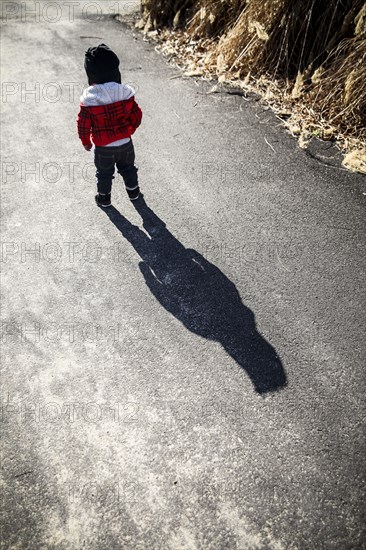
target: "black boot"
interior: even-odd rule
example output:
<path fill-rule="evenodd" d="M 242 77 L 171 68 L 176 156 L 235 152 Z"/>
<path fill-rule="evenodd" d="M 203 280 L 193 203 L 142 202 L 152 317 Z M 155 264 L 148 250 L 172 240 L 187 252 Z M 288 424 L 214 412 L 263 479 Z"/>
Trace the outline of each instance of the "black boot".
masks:
<path fill-rule="evenodd" d="M 97 205 L 101 207 L 106 208 L 111 206 L 111 193 L 105 194 L 103 195 L 99 193 L 95 196 L 95 198 Z"/>
<path fill-rule="evenodd" d="M 131 201 L 133 201 L 139 198 L 140 194 L 140 190 L 138 185 L 136 188 L 131 190 L 131 189 L 126 188 L 126 190 Z"/>

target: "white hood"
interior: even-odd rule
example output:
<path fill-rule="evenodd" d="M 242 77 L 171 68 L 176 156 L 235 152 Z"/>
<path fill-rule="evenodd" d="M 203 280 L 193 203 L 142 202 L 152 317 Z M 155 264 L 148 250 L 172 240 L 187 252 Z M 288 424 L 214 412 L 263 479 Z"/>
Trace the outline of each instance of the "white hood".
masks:
<path fill-rule="evenodd" d="M 123 100 L 129 99 L 135 95 L 135 91 L 131 86 L 114 82 L 110 82 L 102 84 L 96 84 L 86 88 L 80 98 L 81 104 L 85 106 L 95 106 L 111 104 Z"/>

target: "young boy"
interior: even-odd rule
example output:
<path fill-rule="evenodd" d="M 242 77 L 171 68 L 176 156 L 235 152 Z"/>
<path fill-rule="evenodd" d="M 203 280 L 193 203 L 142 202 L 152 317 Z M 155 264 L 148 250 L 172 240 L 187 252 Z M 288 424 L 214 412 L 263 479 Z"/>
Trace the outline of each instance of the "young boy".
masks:
<path fill-rule="evenodd" d="M 82 94 L 79 114 L 77 119 L 78 133 L 84 147 L 89 152 L 92 148 L 92 140 L 95 146 L 95 160 L 98 193 L 95 197 L 97 205 L 103 207 L 111 207 L 111 192 L 112 182 L 114 178 L 115 166 L 124 179 L 126 189 L 130 200 L 137 200 L 140 194 L 136 166 L 134 165 L 135 155 L 131 136 L 141 123 L 142 112 L 134 97 L 135 92 L 132 87 L 121 83 L 121 75 L 119 69 L 119 60 L 116 54 L 104 43 L 86 50 L 84 65 L 88 79 L 89 86 Z"/>

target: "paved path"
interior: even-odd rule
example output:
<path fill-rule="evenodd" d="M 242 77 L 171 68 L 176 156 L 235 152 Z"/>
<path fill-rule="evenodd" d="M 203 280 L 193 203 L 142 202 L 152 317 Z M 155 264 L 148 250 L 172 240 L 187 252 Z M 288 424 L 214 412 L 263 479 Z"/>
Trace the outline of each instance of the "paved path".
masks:
<path fill-rule="evenodd" d="M 78 2 L 70 5 L 41 2 L 34 3 L 4 2 L 2 28 L 2 215 L 3 325 L 2 398 L 3 549 L 184 550 L 365 549 L 363 534 L 365 374 L 362 364 L 363 339 L 364 215 L 364 179 L 338 167 L 326 146 L 310 158 L 258 102 L 224 94 L 206 94 L 210 86 L 196 79 L 171 78 L 178 74 L 153 48 L 111 17 L 114 3 L 103 2 L 105 16 L 95 19 L 100 3 Z M 134 139 L 144 200 L 136 208 L 128 201 L 119 177 L 114 182 L 112 210 L 108 213 L 95 208 L 92 154 L 85 152 L 78 140 L 75 122 L 80 92 L 85 83 L 82 58 L 87 47 L 104 41 L 119 53 L 123 79 L 136 87 L 145 118 Z"/>

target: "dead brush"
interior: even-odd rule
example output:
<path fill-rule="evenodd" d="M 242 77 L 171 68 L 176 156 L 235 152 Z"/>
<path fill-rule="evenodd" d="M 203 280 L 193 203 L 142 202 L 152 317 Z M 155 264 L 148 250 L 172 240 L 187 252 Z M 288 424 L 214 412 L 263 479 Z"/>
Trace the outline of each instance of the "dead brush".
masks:
<path fill-rule="evenodd" d="M 343 41 L 332 54 L 333 61 L 322 73 L 320 79 L 315 78 L 314 88 L 309 96 L 309 101 L 322 117 L 328 120 L 330 124 L 335 125 L 343 132 L 356 135 L 361 140 L 366 141 L 366 128 L 365 124 L 366 104 L 366 35 Z"/>
<path fill-rule="evenodd" d="M 256 0 L 142 0 L 144 17 L 149 18 L 151 28 L 162 30 L 168 28 L 180 29 L 179 33 L 173 35 L 167 30 L 163 30 L 164 47 L 175 59 L 179 58 L 192 74 L 210 74 L 219 77 L 220 81 L 234 81 L 241 85 L 251 85 L 255 91 L 260 91 L 278 111 L 291 111 L 302 133 L 313 134 L 329 139 L 338 139 L 341 145 L 349 144 L 361 148 L 366 145 L 366 3 L 362 0 Z"/>

